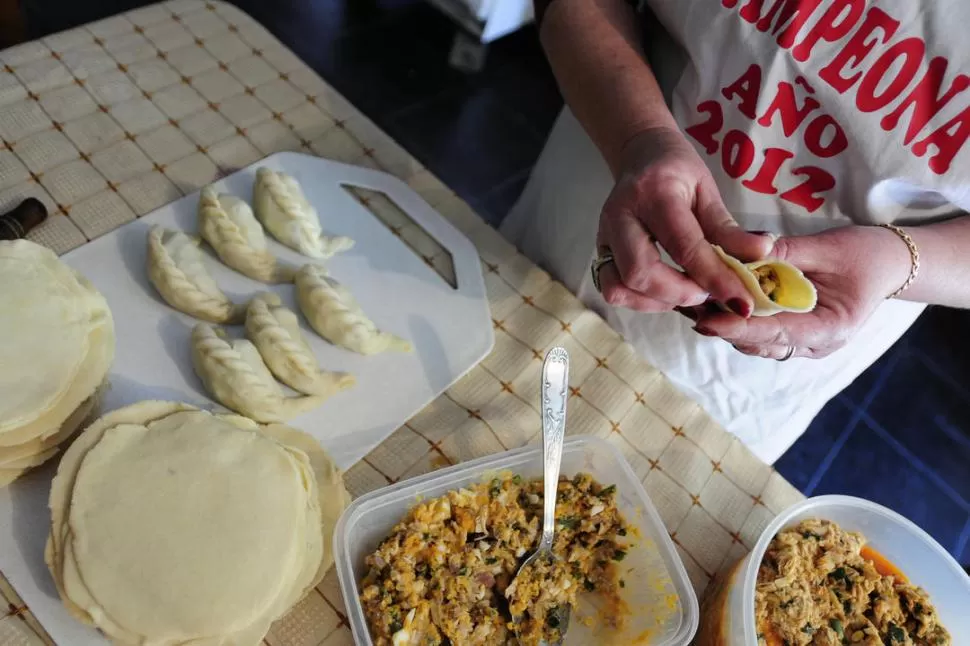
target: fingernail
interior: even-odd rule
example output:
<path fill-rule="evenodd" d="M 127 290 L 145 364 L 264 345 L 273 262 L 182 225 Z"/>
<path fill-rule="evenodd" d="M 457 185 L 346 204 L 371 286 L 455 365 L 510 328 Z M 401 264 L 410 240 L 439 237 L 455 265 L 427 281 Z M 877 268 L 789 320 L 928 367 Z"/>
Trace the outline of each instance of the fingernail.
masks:
<path fill-rule="evenodd" d="M 684 307 L 692 309 L 705 305 L 710 299 L 710 295 L 705 293 L 705 294 L 696 297 L 687 301 Z"/>
<path fill-rule="evenodd" d="M 779 236 L 776 233 L 768 231 L 750 231 L 751 234 L 765 236 L 769 238 L 773 243 L 778 240 Z"/>
<path fill-rule="evenodd" d="M 696 312 L 692 309 L 685 307 L 675 307 L 674 310 L 678 313 L 693 321 L 698 320 L 698 316 Z"/>
<path fill-rule="evenodd" d="M 705 327 L 701 326 L 695 326 L 694 331 L 703 336 L 711 337 L 718 336 L 715 332 Z"/>
<path fill-rule="evenodd" d="M 727 303 L 729 309 L 736 314 L 744 318 L 749 318 L 751 311 L 751 306 L 740 298 L 729 299 Z"/>

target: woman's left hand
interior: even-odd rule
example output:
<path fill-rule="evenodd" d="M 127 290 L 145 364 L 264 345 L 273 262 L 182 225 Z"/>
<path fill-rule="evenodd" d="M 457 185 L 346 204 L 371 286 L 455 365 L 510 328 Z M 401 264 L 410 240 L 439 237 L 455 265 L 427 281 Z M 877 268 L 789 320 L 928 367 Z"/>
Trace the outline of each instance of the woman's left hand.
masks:
<path fill-rule="evenodd" d="M 788 261 L 800 269 L 817 286 L 818 303 L 811 313 L 781 313 L 773 316 L 745 318 L 729 313 L 697 309 L 696 331 L 702 335 L 720 337 L 745 354 L 778 360 L 787 358 L 790 348 L 794 347 L 793 357 L 822 358 L 844 346 L 880 303 L 905 282 L 911 267 L 908 249 L 898 236 L 885 228 L 870 226 L 848 226 L 814 235 L 780 238 L 768 256 Z"/>

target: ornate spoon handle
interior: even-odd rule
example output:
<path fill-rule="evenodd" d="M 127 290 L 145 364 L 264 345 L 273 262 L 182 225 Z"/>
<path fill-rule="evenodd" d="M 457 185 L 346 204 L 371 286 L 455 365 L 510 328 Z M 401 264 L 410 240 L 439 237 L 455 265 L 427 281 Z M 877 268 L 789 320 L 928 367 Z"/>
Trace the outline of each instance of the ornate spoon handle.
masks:
<path fill-rule="evenodd" d="M 568 354 L 563 347 L 555 347 L 547 355 L 543 364 L 541 394 L 544 471 L 544 509 L 540 550 L 552 548 L 554 538 L 556 501 L 565 431 L 565 418 L 568 388 Z"/>

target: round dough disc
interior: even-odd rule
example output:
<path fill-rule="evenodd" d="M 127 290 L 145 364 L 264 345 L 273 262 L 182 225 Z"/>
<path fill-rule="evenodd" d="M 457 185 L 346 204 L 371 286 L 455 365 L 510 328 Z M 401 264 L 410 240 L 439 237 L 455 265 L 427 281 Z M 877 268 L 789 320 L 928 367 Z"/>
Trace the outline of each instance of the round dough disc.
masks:
<path fill-rule="evenodd" d="M 343 481 L 342 474 L 315 438 L 299 430 L 281 424 L 273 424 L 263 427 L 263 432 L 284 444 L 298 449 L 306 453 L 316 478 L 319 494 L 322 533 L 325 544 L 323 557 L 318 570 L 310 587 L 314 587 L 320 583 L 334 562 L 332 546 L 332 538 L 338 519 L 350 504 L 351 498 Z"/>
<path fill-rule="evenodd" d="M 0 366 L 29 366 L 28 370 L 0 371 L 0 447 L 12 447 L 57 433 L 63 423 L 101 384 L 114 357 L 114 331 L 112 318 L 105 300 L 90 283 L 59 260 L 51 250 L 24 240 L 0 243 L 0 302 L 4 303 L 0 313 Z"/>
<path fill-rule="evenodd" d="M 130 632 L 155 640 L 227 635 L 244 629 L 271 610 L 281 595 L 288 595 L 295 574 L 304 569 L 306 515 L 313 508 L 299 456 L 259 432 L 243 430 L 210 414 L 193 411 L 176 413 L 145 425 L 131 424 L 109 427 L 82 459 L 75 479 L 69 512 L 70 557 L 84 587 L 100 608 L 84 608 L 94 618 L 102 613 Z"/>
<path fill-rule="evenodd" d="M 100 402 L 100 392 L 85 400 L 62 424 L 60 428 L 55 434 L 43 439 L 35 439 L 13 447 L 0 447 L 0 468 L 14 468 L 10 465 L 19 464 L 41 455 L 54 451 L 49 457 L 55 454 L 58 446 L 72 436 L 86 421 L 90 421 L 95 415 Z"/>
<path fill-rule="evenodd" d="M 0 433 L 22 426 L 35 420 L 51 408 L 67 391 L 75 379 L 88 351 L 92 312 L 106 308 L 102 298 L 87 285 L 49 249 L 24 241 L 0 243 L 0 301 L 5 305 L 0 310 L 0 365 L 13 366 L 30 366 L 29 370 L 0 371 Z"/>

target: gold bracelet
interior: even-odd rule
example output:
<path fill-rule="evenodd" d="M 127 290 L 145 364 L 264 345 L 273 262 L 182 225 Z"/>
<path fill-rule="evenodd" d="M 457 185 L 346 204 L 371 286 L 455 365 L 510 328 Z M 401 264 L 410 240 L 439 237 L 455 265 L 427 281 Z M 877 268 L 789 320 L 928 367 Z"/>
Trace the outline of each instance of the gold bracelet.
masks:
<path fill-rule="evenodd" d="M 909 234 L 901 228 L 893 224 L 886 223 L 878 225 L 895 233 L 906 245 L 909 251 L 911 259 L 911 269 L 908 277 L 901 287 L 900 287 L 886 298 L 891 299 L 896 297 L 909 288 L 916 279 L 918 275 L 920 267 L 920 255 L 919 250 L 915 242 Z"/>

